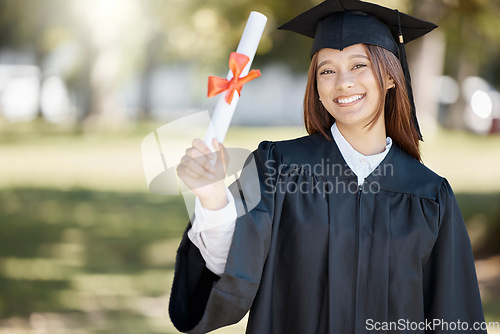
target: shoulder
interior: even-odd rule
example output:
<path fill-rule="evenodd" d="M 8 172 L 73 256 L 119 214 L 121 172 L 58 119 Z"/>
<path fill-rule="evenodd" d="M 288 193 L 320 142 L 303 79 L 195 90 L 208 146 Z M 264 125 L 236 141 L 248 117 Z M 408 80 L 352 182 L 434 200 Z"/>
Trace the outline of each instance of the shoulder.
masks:
<path fill-rule="evenodd" d="M 286 153 L 284 154 L 293 152 L 297 150 L 307 150 L 313 144 L 323 144 L 333 143 L 332 138 L 327 138 L 320 134 L 314 134 L 312 135 L 308 135 L 292 139 L 277 141 L 263 141 L 259 144 L 259 148 L 267 148 L 273 146 L 277 148 L 281 152 Z"/>
<path fill-rule="evenodd" d="M 335 161 L 341 159 L 341 156 L 334 141 L 330 138 L 325 137 L 321 134 L 314 134 L 293 139 L 273 142 L 265 141 L 260 143 L 258 150 L 270 151 L 274 151 L 274 155 L 279 156 L 283 162 L 290 164 L 303 165 L 309 165 L 319 163 L 324 163 L 327 158 L 331 161 Z"/>
<path fill-rule="evenodd" d="M 389 154 L 379 167 L 382 169 L 383 173 L 376 181 L 380 181 L 380 187 L 385 190 L 412 194 L 420 197 L 429 198 L 433 200 L 437 200 L 445 179 L 430 169 L 422 163 L 405 152 L 398 145 L 393 145 Z M 372 177 L 371 181 L 375 181 Z"/>

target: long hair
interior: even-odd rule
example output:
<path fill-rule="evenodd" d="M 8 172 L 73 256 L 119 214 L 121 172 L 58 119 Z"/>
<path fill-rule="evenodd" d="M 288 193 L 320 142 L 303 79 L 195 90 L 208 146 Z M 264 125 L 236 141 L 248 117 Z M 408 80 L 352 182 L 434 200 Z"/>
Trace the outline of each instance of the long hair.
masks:
<path fill-rule="evenodd" d="M 378 83 L 381 96 L 380 103 L 376 113 L 367 126 L 373 126 L 376 120 L 384 113 L 386 133 L 400 148 L 419 161 L 421 160 L 419 148 L 419 142 L 418 135 L 411 122 L 411 107 L 407 92 L 404 74 L 400 62 L 394 54 L 383 48 L 375 45 L 363 44 L 367 50 L 368 56 L 371 62 L 374 75 Z M 317 88 L 317 74 L 318 66 L 316 52 L 313 56 L 309 70 L 308 78 L 304 100 L 304 121 L 307 132 L 310 134 L 320 133 L 329 138 L 327 134 L 335 120 L 325 108 L 319 100 L 319 94 Z M 384 87 L 384 79 L 387 74 L 393 79 L 395 87 L 386 91 Z"/>

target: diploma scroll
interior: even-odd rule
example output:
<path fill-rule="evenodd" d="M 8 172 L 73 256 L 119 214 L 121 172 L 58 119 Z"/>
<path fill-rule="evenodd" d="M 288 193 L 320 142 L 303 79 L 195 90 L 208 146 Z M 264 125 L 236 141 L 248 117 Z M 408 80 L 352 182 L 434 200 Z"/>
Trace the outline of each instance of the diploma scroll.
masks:
<path fill-rule="evenodd" d="M 204 140 L 205 144 L 213 151 L 212 140 L 215 138 L 222 143 L 226 135 L 232 118 L 239 99 L 239 95 L 237 91 L 235 91 L 230 105 L 226 102 L 224 94 L 221 94 L 213 112 L 211 120 L 212 126 L 208 128 Z M 239 77 L 243 77 L 248 74 L 266 24 L 267 22 L 267 17 L 259 12 L 252 11 L 246 25 L 241 39 L 236 52 L 245 55 L 250 59 Z M 234 74 L 230 71 L 229 72 L 226 79 L 231 80 Z"/>
<path fill-rule="evenodd" d="M 153 193 L 163 195 L 174 195 L 180 192 L 184 195 L 186 207 L 190 216 L 194 213 L 194 197 L 191 192 L 177 176 L 176 169 L 187 149 L 192 146 L 192 139 L 205 135 L 204 141 L 211 150 L 215 151 L 212 145 L 212 139 L 216 138 L 220 143 L 224 140 L 239 98 L 238 92 L 241 87 L 251 75 L 250 68 L 267 21 L 266 16 L 257 12 L 251 12 L 236 52 L 240 54 L 237 58 L 245 57 L 245 63 L 239 63 L 236 80 L 240 85 L 235 89 L 231 100 L 226 101 L 226 94 L 221 95 L 210 119 L 208 111 L 204 111 L 185 116 L 162 126 L 154 131 L 144 138 L 141 147 L 143 166 L 149 190 Z M 227 173 L 236 180 L 237 174 L 241 172 L 250 152 L 245 152 L 241 149 L 227 149 L 227 152 L 231 157 Z M 245 198 L 249 199 L 254 198 L 257 204 L 260 200 L 260 191 L 251 188 L 259 184 L 255 164 L 250 164 L 245 168 L 252 169 L 244 174 L 251 175 L 248 190 L 242 189 L 245 193 Z M 230 69 L 227 81 L 233 80 L 233 73 Z M 247 209 L 250 210 L 253 206 L 247 201 Z M 229 183 L 230 179 L 226 177 L 225 182 Z M 226 92 L 232 91 L 227 88 Z M 227 80 L 219 78 L 223 81 Z"/>

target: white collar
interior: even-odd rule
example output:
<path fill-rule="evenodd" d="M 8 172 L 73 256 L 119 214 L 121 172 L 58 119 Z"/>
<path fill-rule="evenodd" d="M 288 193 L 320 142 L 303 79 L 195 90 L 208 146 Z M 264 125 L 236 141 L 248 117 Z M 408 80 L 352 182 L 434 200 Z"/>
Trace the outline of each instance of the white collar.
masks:
<path fill-rule="evenodd" d="M 386 138 L 386 143 L 385 150 L 381 153 L 367 156 L 360 153 L 354 149 L 339 131 L 335 122 L 331 128 L 332 135 L 346 163 L 358 178 L 358 185 L 362 185 L 366 177 L 373 172 L 382 161 L 388 153 L 392 146 L 392 139 L 389 137 Z"/>

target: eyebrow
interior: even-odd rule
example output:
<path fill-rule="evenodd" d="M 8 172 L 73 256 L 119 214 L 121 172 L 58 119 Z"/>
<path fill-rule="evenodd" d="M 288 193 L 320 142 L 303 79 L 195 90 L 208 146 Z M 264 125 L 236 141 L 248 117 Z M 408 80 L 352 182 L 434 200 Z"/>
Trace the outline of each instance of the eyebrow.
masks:
<path fill-rule="evenodd" d="M 349 57 L 350 59 L 357 58 L 364 58 L 369 60 L 369 57 L 367 55 L 361 54 L 356 54 L 352 55 Z"/>
<path fill-rule="evenodd" d="M 363 58 L 369 60 L 369 57 L 363 54 L 354 54 L 350 56 L 349 59 L 359 58 Z M 319 68 L 328 63 L 330 63 L 330 61 L 329 60 L 325 60 L 320 63 L 319 62 L 318 68 Z"/>

